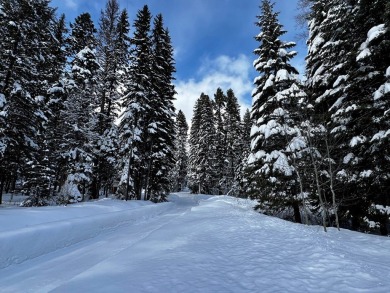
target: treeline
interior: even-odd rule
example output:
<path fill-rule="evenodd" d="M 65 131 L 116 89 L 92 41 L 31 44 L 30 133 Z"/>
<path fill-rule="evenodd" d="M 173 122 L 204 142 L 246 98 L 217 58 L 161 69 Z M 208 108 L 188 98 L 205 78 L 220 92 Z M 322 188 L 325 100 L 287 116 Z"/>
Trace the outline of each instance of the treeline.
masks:
<path fill-rule="evenodd" d="M 260 43 L 255 53 L 258 57 L 254 64 L 259 75 L 255 80 L 251 117 L 253 124 L 251 131 L 251 152 L 247 167 L 248 194 L 259 201 L 258 209 L 262 212 L 305 223 L 322 223 L 325 229 L 330 225 L 346 227 L 358 230 L 375 229 L 384 235 L 388 234 L 390 207 L 390 26 L 390 3 L 386 0 L 365 1 L 323 0 L 302 1 L 311 9 L 307 15 L 309 30 L 306 81 L 302 83 L 296 77 L 298 72 L 291 64 L 291 58 L 297 53 L 291 50 L 296 44 L 279 40 L 285 31 L 278 20 L 278 13 L 274 12 L 273 5 L 269 0 L 262 0 L 257 25 L 261 30 L 255 39 Z"/>
<path fill-rule="evenodd" d="M 173 104 L 174 88 L 172 84 L 175 69 L 171 39 L 160 14 L 153 18 L 147 6 L 138 11 L 130 36 L 130 25 L 127 11 L 120 8 L 117 0 L 108 0 L 96 28 L 89 13 L 80 14 L 68 28 L 63 14 L 58 19 L 48 0 L 0 0 L 0 204 L 2 191 L 13 190 L 19 186 L 31 196 L 23 205 L 45 205 L 54 198 L 62 202 L 80 201 L 86 197 L 98 198 L 99 194 L 115 192 L 119 198 L 143 198 L 161 202 L 170 188 L 170 173 L 174 165 L 174 124 L 175 110 Z"/>
<path fill-rule="evenodd" d="M 249 134 L 251 125 L 249 109 L 241 120 L 240 114 L 240 107 L 232 89 L 229 89 L 225 94 L 222 89 L 218 88 L 213 99 L 202 93 L 200 97 L 195 103 L 190 132 L 189 143 L 188 186 L 193 193 L 213 194 L 217 195 L 226 194 L 235 196 L 244 195 L 245 189 L 245 180 L 242 176 L 249 150 L 250 140 Z"/>

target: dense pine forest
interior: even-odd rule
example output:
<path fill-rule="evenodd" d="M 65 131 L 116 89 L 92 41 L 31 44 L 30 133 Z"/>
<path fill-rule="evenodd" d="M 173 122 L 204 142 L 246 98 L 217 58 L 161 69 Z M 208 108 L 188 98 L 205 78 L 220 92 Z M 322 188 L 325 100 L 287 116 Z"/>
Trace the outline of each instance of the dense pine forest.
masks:
<path fill-rule="evenodd" d="M 195 105 L 190 126 L 182 111 L 173 105 L 175 95 L 174 78 L 175 72 L 174 47 L 161 14 L 153 16 L 147 5 L 139 10 L 132 24 L 126 10 L 121 8 L 117 0 L 108 0 L 96 25 L 89 13 L 82 13 L 67 25 L 65 15 L 58 16 L 48 0 L 0 0 L 0 205 L 3 193 L 22 192 L 29 196 L 21 205 L 26 206 L 39 206 L 77 202 L 111 195 L 124 200 L 139 199 L 163 202 L 169 193 L 188 189 L 193 193 L 228 195 L 256 199 L 258 212 L 305 224 L 341 227 L 367 232 L 371 231 L 385 235 L 389 234 L 390 196 L 390 3 L 386 0 L 300 0 L 305 9 L 300 16 L 308 25 L 306 72 L 299 72 L 292 64 L 295 43 L 282 38 L 286 32 L 271 1 L 261 0 L 256 23 L 259 33 L 255 37 L 259 47 L 254 49 L 254 65 L 257 76 L 254 81 L 251 108 L 241 117 L 239 104 L 233 89 L 217 88 L 213 97 L 201 92 Z"/>

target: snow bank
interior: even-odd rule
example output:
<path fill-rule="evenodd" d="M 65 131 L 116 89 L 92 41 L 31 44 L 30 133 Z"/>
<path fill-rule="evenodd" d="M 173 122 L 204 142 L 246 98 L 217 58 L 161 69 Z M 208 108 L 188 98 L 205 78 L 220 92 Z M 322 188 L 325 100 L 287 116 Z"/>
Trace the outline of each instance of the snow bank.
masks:
<path fill-rule="evenodd" d="M 4 268 L 13 264 L 18 264 L 28 260 L 80 242 L 95 237 L 100 234 L 115 230 L 123 225 L 154 217 L 170 209 L 172 203 L 163 203 L 158 205 L 148 202 L 138 202 L 136 201 L 126 202 L 114 200 L 101 200 L 93 203 L 85 203 L 71 206 L 19 209 L 5 209 L 1 210 L 0 219 L 2 223 L 0 230 L 0 268 Z"/>

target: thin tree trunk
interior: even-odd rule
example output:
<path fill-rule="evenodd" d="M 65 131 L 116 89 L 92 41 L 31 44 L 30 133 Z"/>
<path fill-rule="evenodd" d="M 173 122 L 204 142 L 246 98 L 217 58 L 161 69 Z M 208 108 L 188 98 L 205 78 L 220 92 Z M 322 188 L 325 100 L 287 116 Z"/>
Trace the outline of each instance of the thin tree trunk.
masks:
<path fill-rule="evenodd" d="M 328 141 L 328 139 L 325 139 L 326 143 L 327 154 L 328 160 L 329 171 L 330 181 L 330 188 L 332 195 L 332 205 L 335 216 L 336 226 L 339 231 L 340 231 L 339 221 L 338 214 L 338 207 L 336 201 L 336 195 L 334 190 L 333 173 L 332 164 L 330 158 L 330 151 Z"/>
<path fill-rule="evenodd" d="M 129 158 L 127 174 L 126 183 L 126 189 L 125 200 L 128 201 L 129 199 L 129 189 L 130 177 L 131 167 L 133 159 L 133 148 L 132 146 L 130 156 Z"/>
<path fill-rule="evenodd" d="M 296 171 L 298 180 L 299 182 L 301 196 L 302 200 L 302 204 L 304 212 L 303 211 L 305 221 L 305 225 L 309 225 L 308 215 L 307 210 L 307 208 L 304 196 L 303 185 L 301 178 L 301 177 L 298 171 Z"/>
<path fill-rule="evenodd" d="M 3 175 L 0 179 L 0 206 L 2 203 L 3 188 L 4 186 L 4 177 Z"/>
<path fill-rule="evenodd" d="M 315 178 L 317 190 L 317 195 L 319 199 L 321 207 L 322 207 L 322 222 L 325 233 L 326 231 L 327 233 L 326 220 L 325 205 L 322 197 L 321 188 L 319 180 L 319 176 L 316 164 L 313 160 L 314 174 L 315 172 Z"/>

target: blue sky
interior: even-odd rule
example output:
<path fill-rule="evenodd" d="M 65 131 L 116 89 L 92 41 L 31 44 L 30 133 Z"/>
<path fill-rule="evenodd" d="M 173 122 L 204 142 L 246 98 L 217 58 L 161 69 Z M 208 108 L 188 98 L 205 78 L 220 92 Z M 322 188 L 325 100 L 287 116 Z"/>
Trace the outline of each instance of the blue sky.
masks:
<path fill-rule="evenodd" d="M 252 66 L 255 56 L 252 51 L 259 45 L 253 38 L 259 33 L 259 28 L 255 25 L 256 15 L 260 14 L 260 0 L 119 0 L 121 7 L 128 10 L 130 17 L 130 23 L 133 23 L 136 13 L 144 4 L 148 5 L 153 15 L 160 13 L 163 15 L 165 24 L 170 31 L 175 52 L 176 67 L 177 71 L 175 84 L 177 93 L 176 108 L 182 109 L 189 121 L 191 117 L 193 104 L 203 91 L 212 97 L 219 86 L 225 91 L 229 88 L 233 89 L 241 104 L 242 112 L 251 105 L 251 92 L 253 88 L 252 82 L 256 74 Z M 299 53 L 292 63 L 302 72 L 304 66 L 304 59 L 306 52 L 304 41 L 298 41 L 298 31 L 294 18 L 297 13 L 297 0 L 276 0 L 275 10 L 280 12 L 279 20 L 288 32 L 282 40 L 298 42 L 296 49 Z M 52 0 L 52 6 L 58 7 L 58 13 L 65 13 L 68 22 L 72 22 L 76 16 L 83 12 L 89 12 L 94 19 L 97 27 L 100 12 L 105 6 L 106 0 Z"/>

